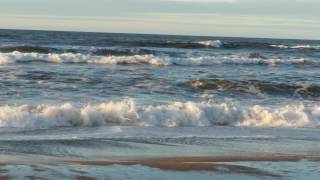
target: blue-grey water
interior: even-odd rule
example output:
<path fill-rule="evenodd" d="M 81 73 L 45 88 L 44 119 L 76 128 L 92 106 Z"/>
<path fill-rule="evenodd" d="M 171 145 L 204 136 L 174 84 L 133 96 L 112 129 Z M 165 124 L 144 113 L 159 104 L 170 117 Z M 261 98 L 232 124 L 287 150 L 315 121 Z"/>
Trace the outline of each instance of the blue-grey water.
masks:
<path fill-rule="evenodd" d="M 319 156 L 320 98 L 320 41 L 211 37 L 117 34 L 35 31 L 0 30 L 0 154 L 2 159 L 15 162 L 15 159 L 49 159 L 53 158 L 106 159 L 112 157 L 146 157 L 205 156 L 249 156 L 253 154 Z M 127 177 L 115 173 L 119 170 L 131 174 L 129 177 L 138 179 L 136 175 L 146 171 L 145 167 L 128 168 L 115 166 L 104 170 L 109 173 L 110 178 L 123 179 Z M 160 171 L 153 173 L 146 173 L 142 177 L 158 179 L 171 178 L 175 179 L 199 176 L 191 173 L 189 177 L 180 172 L 168 174 Z M 308 162 L 313 169 L 302 169 L 301 173 L 313 179 L 318 177 L 317 162 Z M 106 175 L 96 169 L 86 172 L 92 176 L 101 178 Z M 301 177 L 285 169 L 278 173 L 287 177 Z M 33 172 L 28 171 L 13 175 L 10 170 L 4 171 L 13 177 L 19 177 Z M 75 176 L 70 172 L 64 172 L 59 176 L 66 178 Z M 47 168 L 49 174 L 57 171 L 60 166 Z M 29 167 L 7 166 L 14 172 L 16 167 L 21 169 Z M 204 179 L 210 179 L 211 173 L 200 176 Z M 233 178 L 228 174 L 219 178 Z"/>

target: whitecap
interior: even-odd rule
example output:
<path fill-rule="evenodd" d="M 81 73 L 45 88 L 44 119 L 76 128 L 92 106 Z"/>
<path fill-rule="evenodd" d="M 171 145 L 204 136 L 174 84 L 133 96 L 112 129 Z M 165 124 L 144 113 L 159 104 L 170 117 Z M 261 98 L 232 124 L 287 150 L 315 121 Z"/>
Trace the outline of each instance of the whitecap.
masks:
<path fill-rule="evenodd" d="M 223 44 L 220 40 L 209 40 L 207 41 L 200 41 L 196 43 L 203 45 L 204 45 L 208 47 L 220 48 Z"/>
<path fill-rule="evenodd" d="M 242 104 L 238 102 L 227 101 L 223 102 L 210 101 L 200 102 L 172 102 L 167 104 L 151 105 L 140 105 L 133 99 L 127 99 L 122 101 L 101 103 L 102 104 L 90 104 L 79 106 L 68 103 L 60 105 L 42 105 L 34 106 L 30 105 L 10 106 L 0 106 L 0 127 L 35 128 L 46 128 L 68 126 L 66 127 L 79 126 L 89 127 L 94 126 L 107 126 L 111 125 L 124 126 L 179 127 L 183 127 L 224 126 L 259 127 L 272 127 L 293 128 L 306 127 L 315 128 L 320 127 L 320 105 L 316 104 L 315 105 L 293 104 L 284 106 L 276 107 L 258 105 L 248 106 Z M 119 128 L 115 128 L 115 132 L 119 132 Z"/>
<path fill-rule="evenodd" d="M 142 65 L 165 66 L 175 65 L 188 66 L 203 66 L 221 64 L 263 64 L 267 65 L 288 64 L 303 64 L 307 62 L 316 63 L 316 61 L 311 60 L 307 60 L 303 58 L 293 57 L 273 57 L 273 56 L 264 58 L 258 57 L 251 57 L 247 54 L 226 54 L 206 55 L 198 56 L 190 55 L 178 57 L 172 57 L 164 55 L 154 56 L 156 55 L 144 55 L 122 56 L 98 56 L 86 54 L 74 53 L 64 53 L 60 54 L 54 53 L 45 54 L 37 53 L 23 53 L 15 51 L 10 53 L 0 53 L 0 65 L 5 65 L 17 63 L 39 62 L 56 63 L 81 63 L 94 64 L 117 65 Z"/>

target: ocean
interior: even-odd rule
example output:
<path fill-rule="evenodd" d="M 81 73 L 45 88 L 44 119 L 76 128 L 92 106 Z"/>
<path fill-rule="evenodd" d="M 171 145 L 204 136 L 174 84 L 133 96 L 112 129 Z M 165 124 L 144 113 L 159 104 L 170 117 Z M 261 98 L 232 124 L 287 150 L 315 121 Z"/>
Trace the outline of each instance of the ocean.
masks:
<path fill-rule="evenodd" d="M 320 155 L 320 41 L 312 40 L 292 40 L 249 38 L 126 34 L 9 30 L 0 30 L 0 158 L 2 165 L 0 169 L 1 177 L 17 179 L 33 178 L 56 179 L 193 179 L 235 179 L 318 179 L 320 175 L 319 165 Z"/>

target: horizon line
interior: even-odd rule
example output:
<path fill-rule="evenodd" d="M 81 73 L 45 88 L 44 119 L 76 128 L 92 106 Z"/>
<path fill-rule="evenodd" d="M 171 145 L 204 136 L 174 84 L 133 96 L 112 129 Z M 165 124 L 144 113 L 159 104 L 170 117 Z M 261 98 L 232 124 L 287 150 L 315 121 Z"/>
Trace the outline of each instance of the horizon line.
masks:
<path fill-rule="evenodd" d="M 0 28 L 0 30 L 4 30 L 23 31 L 29 31 L 56 32 L 64 32 L 83 33 L 95 33 L 110 34 L 139 35 L 147 35 L 166 36 L 180 36 L 199 37 L 203 37 L 222 38 L 234 38 L 253 39 L 261 39 L 280 40 L 297 40 L 316 41 L 320 41 L 320 37 L 319 39 L 311 39 L 305 38 L 307 39 L 299 38 L 283 38 L 265 37 L 258 37 L 254 36 L 250 37 L 240 36 L 225 36 L 219 35 L 215 36 L 211 35 L 205 35 L 185 34 L 178 34 L 172 33 L 174 34 L 158 33 L 146 33 L 126 32 L 116 32 L 96 31 L 85 31 L 77 30 L 79 31 L 73 30 L 58 30 L 40 29 L 35 29 L 29 28 L 31 29 L 19 28 Z"/>

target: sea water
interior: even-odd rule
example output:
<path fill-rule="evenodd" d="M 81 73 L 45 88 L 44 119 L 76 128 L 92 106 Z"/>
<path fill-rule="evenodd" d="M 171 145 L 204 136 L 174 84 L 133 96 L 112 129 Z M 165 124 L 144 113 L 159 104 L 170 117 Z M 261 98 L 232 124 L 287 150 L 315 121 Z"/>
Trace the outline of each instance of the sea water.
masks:
<path fill-rule="evenodd" d="M 89 166 L 82 171 L 83 166 L 57 163 L 52 165 L 47 162 L 70 159 L 92 160 L 183 157 L 274 156 L 303 156 L 319 157 L 320 153 L 319 135 L 320 119 L 320 41 L 213 37 L 119 34 L 39 31 L 0 30 L 0 151 L 2 161 L 9 163 L 3 169 L 3 176 L 24 178 L 36 174 L 42 177 L 74 178 L 84 174 L 95 178 L 140 178 L 171 178 L 175 179 L 200 176 L 204 179 L 233 177 L 232 173 L 193 172 L 165 171 L 139 165 L 133 166 L 116 165 L 103 167 Z M 242 163 L 243 166 L 259 168 L 277 174 L 271 178 L 300 178 L 307 177 L 315 179 L 320 176 L 317 162 L 304 161 L 300 162 L 270 162 Z M 35 171 L 34 164 L 41 166 L 43 171 Z M 261 178 L 246 174 L 242 175 L 246 178 Z M 17 174 L 16 169 L 25 169 Z"/>

